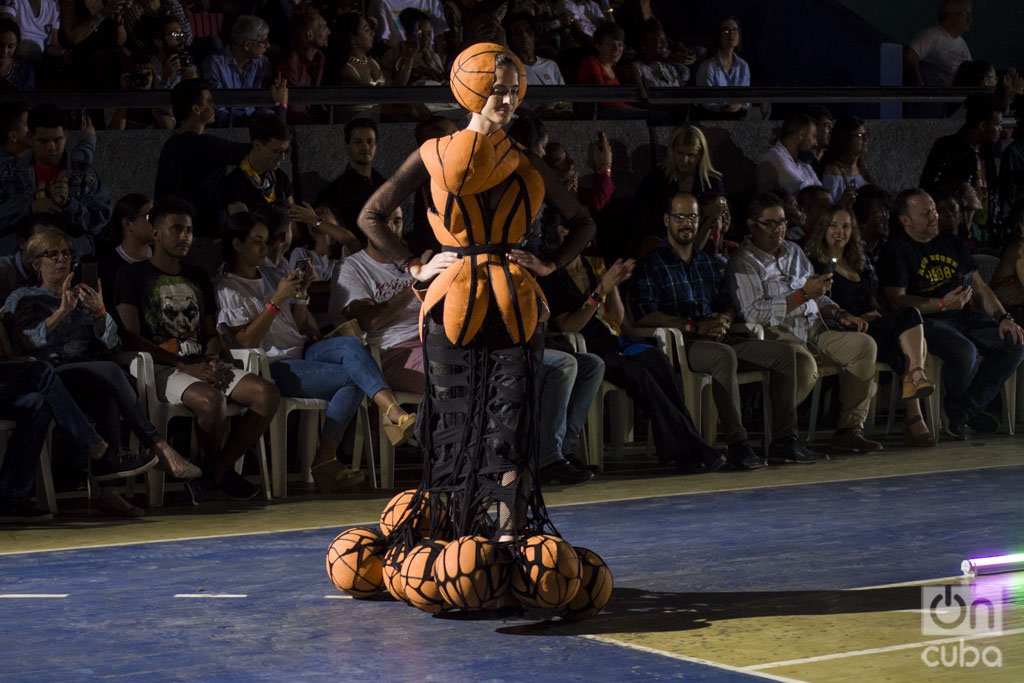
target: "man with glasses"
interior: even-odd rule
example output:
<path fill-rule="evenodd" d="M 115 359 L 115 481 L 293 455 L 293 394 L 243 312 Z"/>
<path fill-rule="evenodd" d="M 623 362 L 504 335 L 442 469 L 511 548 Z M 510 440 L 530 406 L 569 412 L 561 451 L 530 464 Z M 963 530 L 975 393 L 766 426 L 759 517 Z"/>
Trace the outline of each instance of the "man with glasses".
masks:
<path fill-rule="evenodd" d="M 11 226 L 33 214 L 49 214 L 60 220 L 62 229 L 73 238 L 73 245 L 79 257 L 93 255 L 95 238 L 105 227 L 111 215 L 111 199 L 92 164 L 66 153 L 65 115 L 62 109 L 53 104 L 41 103 L 31 109 L 27 122 L 31 149 L 10 163 L 0 175 L 0 226 Z M 16 246 L 13 240 L 5 241 L 4 253 L 14 253 Z"/>
<path fill-rule="evenodd" d="M 967 439 L 968 428 L 981 432 L 996 432 L 1000 425 L 996 416 L 983 412 L 1024 359 L 1024 332 L 1005 309 L 979 274 L 977 264 L 963 241 L 954 235 L 939 232 L 938 214 L 932 197 L 921 188 L 903 191 L 894 202 L 893 214 L 902 230 L 894 230 L 879 259 L 878 277 L 881 291 L 891 308 L 915 307 L 924 317 L 924 332 L 929 352 L 943 360 L 942 385 L 945 393 L 946 433 L 958 440 Z M 969 306 L 973 301 L 981 310 Z"/>
<path fill-rule="evenodd" d="M 797 396 L 807 396 L 817 381 L 819 361 L 842 368 L 840 375 L 840 410 L 837 431 L 832 435 L 831 446 L 835 451 L 861 452 L 882 450 L 881 444 L 864 438 L 863 429 L 874 387 L 876 348 L 874 340 L 866 334 L 867 322 L 843 310 L 827 296 L 832 280 L 831 273 L 816 275 L 809 260 L 799 246 L 785 239 L 787 225 L 783 201 L 775 195 L 758 195 L 751 204 L 747 222 L 751 234 L 728 263 L 726 277 L 733 304 L 744 320 L 762 325 L 766 338 L 791 344 L 796 352 Z"/>
<path fill-rule="evenodd" d="M 719 268 L 713 258 L 695 246 L 698 236 L 699 213 L 697 199 L 691 194 L 679 193 L 667 202 L 664 215 L 667 237 L 658 248 L 639 263 L 635 272 L 629 302 L 634 319 L 639 326 L 673 327 L 682 331 L 686 339 L 686 352 L 691 371 L 712 375 L 713 396 L 724 427 L 730 464 L 739 469 L 757 469 L 767 464 L 749 445 L 747 432 L 743 425 L 737 372 L 763 368 L 770 373 L 773 439 L 766 456 L 773 462 L 811 463 L 821 459 L 822 455 L 805 448 L 797 439 L 796 406 L 807 394 L 796 394 L 796 354 L 792 345 L 771 341 L 761 341 L 733 330 L 734 311 Z"/>
<path fill-rule="evenodd" d="M 271 63 L 266 54 L 268 46 L 269 26 L 265 20 L 255 16 L 243 14 L 237 18 L 232 28 L 229 46 L 220 53 L 212 56 L 203 66 L 203 77 L 207 79 L 212 89 L 261 89 L 271 84 Z M 224 108 L 218 111 L 218 120 L 231 118 L 237 123 L 237 118 L 254 116 L 256 109 L 251 107 L 229 109 Z"/>
<path fill-rule="evenodd" d="M 260 116 L 253 119 L 249 127 L 250 147 L 246 155 L 234 170 L 225 177 L 221 189 L 222 202 L 226 206 L 229 215 L 241 212 L 254 212 L 265 206 L 289 207 L 293 202 L 291 181 L 280 167 L 288 156 L 290 148 L 290 136 L 288 128 L 284 121 L 277 117 Z"/>

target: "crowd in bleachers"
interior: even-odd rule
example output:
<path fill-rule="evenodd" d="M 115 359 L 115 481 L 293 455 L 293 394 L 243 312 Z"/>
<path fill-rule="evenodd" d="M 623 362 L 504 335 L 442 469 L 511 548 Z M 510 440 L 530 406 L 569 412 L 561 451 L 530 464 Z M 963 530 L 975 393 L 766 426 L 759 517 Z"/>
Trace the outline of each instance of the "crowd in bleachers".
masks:
<path fill-rule="evenodd" d="M 615 161 L 607 135 L 599 134 L 580 165 L 546 132 L 542 117 L 566 109 L 522 110 L 508 133 L 594 217 L 598 234 L 586 251 L 559 270 L 547 260 L 580 215 L 561 215 L 554 195 L 523 243 L 506 256 L 537 274 L 550 308 L 547 347 L 537 379 L 541 388 L 539 471 L 544 483 L 580 484 L 594 478 L 605 440 L 582 437 L 593 405 L 614 388 L 625 392 L 648 423 L 655 457 L 685 472 L 758 469 L 770 464 L 814 463 L 828 456 L 799 437 L 800 407 L 826 375 L 838 375 L 838 412 L 828 451 L 860 453 L 883 450 L 867 431 L 880 371 L 890 373 L 904 413 L 903 442 L 908 447 L 931 447 L 940 436 L 962 440 L 1001 428 L 993 405 L 1024 359 L 1024 273 L 1024 139 L 1019 128 L 1003 137 L 1004 97 L 974 94 L 965 101 L 963 128 L 935 141 L 916 188 L 879 188 L 868 166 L 871 123 L 814 106 L 788 117 L 756 171 L 757 195 L 738 205 L 712 158 L 701 128 L 684 124 L 673 131 L 665 156 L 628 198 L 615 194 Z M 282 165 L 292 143 L 288 119 L 315 120 L 318 112 L 287 107 L 291 77 L 275 79 L 264 55 L 276 24 L 244 14 L 233 23 L 231 48 L 207 63 L 271 88 L 275 109 L 223 112 L 214 103 L 216 78 L 170 78 L 166 116 L 179 129 L 160 149 L 152 195 L 130 194 L 113 201 L 94 164 L 96 141 L 88 126 L 75 147 L 67 147 L 67 114 L 52 104 L 0 106 L 5 157 L 0 168 L 0 278 L 3 417 L 17 418 L 0 469 L 0 519 L 26 522 L 48 517 L 30 498 L 49 415 L 72 457 L 89 473 L 102 510 L 127 517 L 143 512 L 104 483 L 157 469 L 184 481 L 195 502 L 215 496 L 255 499 L 261 488 L 236 471 L 236 463 L 261 441 L 286 398 L 315 399 L 325 416 L 315 449 L 297 464 L 301 481 L 330 494 L 363 482 L 363 472 L 347 465 L 345 435 L 369 404 L 391 449 L 414 438 L 416 415 L 399 397 L 422 394 L 425 380 L 414 280 L 367 239 L 360 216 L 387 179 L 375 166 L 379 124 L 359 111 L 344 126 L 346 169 L 316 197 L 298 197 Z M 308 44 L 290 64 L 329 72 L 328 35 L 347 27 L 344 66 L 351 79 L 436 79 L 447 48 L 430 33 L 498 29 L 495 12 L 459 14 L 460 2 L 443 2 L 444 15 L 389 14 L 393 0 L 374 0 L 365 16 L 333 7 L 291 18 Z M 560 0 L 549 26 L 562 45 L 595 46 L 578 66 L 597 82 L 611 82 L 626 41 L 645 43 L 635 67 L 685 80 L 698 57 L 680 46 L 668 67 L 651 67 L 666 36 L 650 29 L 651 2 L 623 3 L 613 26 L 595 3 Z M 428 222 L 439 210 L 424 187 L 406 215 L 398 208 L 387 225 L 420 255 L 420 282 L 441 274 L 459 257 L 436 243 Z M 108 38 L 130 37 L 152 15 L 165 14 L 172 40 L 195 41 L 195 12 L 177 4 L 104 7 L 92 17 L 118 16 Z M 193 418 L 197 450 L 172 439 L 154 413 L 153 401 L 180 407 Z M 509 44 L 529 65 L 543 21 L 508 15 Z M 763 385 L 765 448 L 749 439 L 745 384 Z M 738 22 L 723 21 L 716 62 L 695 72 L 735 70 Z M 409 111 L 417 117 L 416 143 L 450 135 L 459 123 L 436 113 Z M 206 132 L 223 115 L 249 120 L 249 143 L 232 142 Z M 132 386 L 126 366 L 140 352 L 152 360 L 152 397 Z M 379 63 L 372 57 L 375 36 L 398 38 Z M 231 350 L 259 349 L 259 361 L 239 367 Z M 941 383 L 943 418 L 926 402 Z M 725 104 L 718 113 L 737 114 L 747 106 Z M 715 448 L 719 421 L 725 450 Z"/>

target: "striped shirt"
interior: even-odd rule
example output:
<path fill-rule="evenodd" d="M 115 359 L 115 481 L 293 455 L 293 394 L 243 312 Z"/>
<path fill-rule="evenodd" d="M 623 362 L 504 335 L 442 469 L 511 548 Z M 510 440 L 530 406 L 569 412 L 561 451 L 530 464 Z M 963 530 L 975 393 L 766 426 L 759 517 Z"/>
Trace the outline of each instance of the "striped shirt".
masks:
<path fill-rule="evenodd" d="M 758 248 L 748 237 L 727 264 L 726 279 L 738 316 L 747 322 L 756 323 L 766 327 L 773 327 L 792 334 L 803 340 L 807 339 L 808 331 L 820 317 L 820 309 L 837 305 L 825 295 L 807 301 L 787 313 L 786 296 L 802 288 L 808 277 L 815 275 L 812 264 L 799 246 L 789 241 L 783 241 L 777 257 Z"/>

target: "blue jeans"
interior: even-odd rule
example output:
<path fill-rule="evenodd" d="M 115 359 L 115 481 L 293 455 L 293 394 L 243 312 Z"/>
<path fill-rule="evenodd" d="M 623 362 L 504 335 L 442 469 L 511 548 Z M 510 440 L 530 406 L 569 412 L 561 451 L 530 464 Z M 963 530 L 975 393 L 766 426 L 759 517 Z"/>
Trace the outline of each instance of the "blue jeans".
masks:
<path fill-rule="evenodd" d="M 587 417 L 591 404 L 596 396 L 604 375 L 604 363 L 596 356 L 589 354 L 571 354 L 552 349 L 545 349 L 540 373 L 539 390 L 539 464 L 541 468 L 561 460 L 564 454 L 572 453 Z"/>
<path fill-rule="evenodd" d="M 961 425 L 985 408 L 1001 390 L 1005 381 L 1013 374 L 1024 359 L 1024 345 L 1015 344 L 1010 338 L 1001 339 L 997 325 L 994 321 L 967 313 L 941 318 L 925 317 L 924 332 L 929 352 L 943 360 L 942 384 L 946 392 L 944 406 L 951 425 Z M 978 356 L 982 357 L 981 364 L 977 363 Z"/>
<path fill-rule="evenodd" d="M 288 397 L 323 399 L 328 402 L 322 439 L 339 442 L 364 396 L 373 396 L 382 390 L 389 388 L 379 368 L 366 348 L 356 337 L 340 336 L 319 341 L 308 348 L 303 359 L 282 359 L 270 365 L 271 374 L 282 395 Z"/>
<path fill-rule="evenodd" d="M 0 372 L 4 380 L 0 383 L 0 412 L 17 420 L 18 424 L 10 438 L 0 471 L 0 497 L 26 497 L 31 495 L 41 450 L 52 416 L 57 415 L 57 427 L 80 455 L 101 443 L 102 439 L 91 426 L 63 385 L 52 366 L 36 359 L 0 362 Z"/>

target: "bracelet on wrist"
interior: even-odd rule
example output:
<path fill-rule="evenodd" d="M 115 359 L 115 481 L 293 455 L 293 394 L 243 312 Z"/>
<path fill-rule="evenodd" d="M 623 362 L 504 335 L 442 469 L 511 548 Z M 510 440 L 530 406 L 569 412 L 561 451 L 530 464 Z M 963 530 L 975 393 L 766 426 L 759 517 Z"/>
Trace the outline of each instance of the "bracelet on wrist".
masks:
<path fill-rule="evenodd" d="M 266 301 L 265 309 L 272 312 L 276 314 L 281 314 L 281 308 L 272 300 Z"/>
<path fill-rule="evenodd" d="M 99 319 L 105 317 L 107 311 L 104 305 L 100 307 L 100 308 L 92 312 L 93 318 Z"/>
<path fill-rule="evenodd" d="M 939 306 L 940 310 L 945 310 L 946 306 L 944 299 L 944 297 L 940 297 L 938 301 Z"/>
<path fill-rule="evenodd" d="M 802 288 L 800 289 L 796 290 L 792 293 L 796 297 L 797 306 L 803 305 L 807 300 L 806 294 Z"/>

